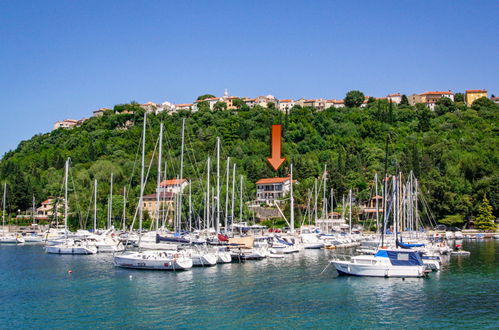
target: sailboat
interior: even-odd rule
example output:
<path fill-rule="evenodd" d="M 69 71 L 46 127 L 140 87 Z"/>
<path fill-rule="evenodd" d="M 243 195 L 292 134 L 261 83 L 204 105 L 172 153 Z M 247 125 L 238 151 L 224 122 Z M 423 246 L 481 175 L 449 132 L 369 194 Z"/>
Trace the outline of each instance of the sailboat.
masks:
<path fill-rule="evenodd" d="M 68 237 L 68 227 L 67 223 L 68 217 L 68 185 L 69 163 L 69 158 L 67 158 L 65 166 L 65 173 L 64 184 L 65 188 L 64 209 L 64 228 L 65 238 L 63 242 L 58 244 L 45 247 L 47 253 L 52 254 L 62 254 L 83 255 L 94 254 L 97 252 L 97 248 L 88 244 L 84 239 L 80 239 L 76 238 L 70 239 Z"/>
<path fill-rule="evenodd" d="M 154 250 L 140 251 L 136 252 L 131 252 L 114 255 L 114 265 L 118 267 L 136 269 L 165 270 L 186 270 L 192 268 L 193 264 L 193 260 L 187 255 L 178 251 L 166 250 Z M 147 115 L 145 112 L 143 126 L 142 147 L 141 170 L 139 208 L 139 240 L 138 244 L 140 250 L 140 243 L 142 236 L 143 206 L 144 184 L 145 186 L 144 177 L 145 145 L 146 133 L 146 123 Z M 161 123 L 160 131 L 160 135 L 162 135 L 163 126 Z M 161 172 L 160 168 L 158 172 Z"/>
<path fill-rule="evenodd" d="M 330 261 L 335 267 L 339 275 L 365 276 L 372 277 L 422 277 L 426 275 L 426 267 L 422 259 L 420 252 L 410 249 L 391 249 L 382 247 L 373 255 L 365 255 L 355 256 L 348 260 L 343 260 L 338 257 Z M 393 176 L 393 193 L 391 202 L 393 207 L 393 217 L 395 228 L 394 238 L 396 247 L 399 242 L 397 235 L 398 220 L 397 217 L 398 198 L 397 191 L 397 178 Z M 389 209 L 385 214 L 384 224 L 385 228 L 388 217 Z"/>
<path fill-rule="evenodd" d="M 7 186 L 5 182 L 4 184 L 3 203 L 2 224 L 2 232 L 0 235 L 0 244 L 14 244 L 23 243 L 25 242 L 22 236 L 12 233 L 6 233 L 5 230 L 5 220 L 6 192 Z"/>

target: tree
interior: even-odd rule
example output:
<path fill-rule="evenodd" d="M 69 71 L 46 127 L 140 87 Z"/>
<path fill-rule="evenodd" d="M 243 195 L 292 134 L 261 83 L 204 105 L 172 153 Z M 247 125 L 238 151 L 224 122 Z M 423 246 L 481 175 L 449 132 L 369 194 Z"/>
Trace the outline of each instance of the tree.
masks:
<path fill-rule="evenodd" d="M 365 98 L 364 94 L 358 90 L 348 91 L 344 100 L 345 106 L 350 108 L 355 107 L 359 107 L 364 102 Z"/>
<path fill-rule="evenodd" d="M 432 112 L 425 104 L 419 103 L 417 104 L 416 105 L 416 112 L 418 120 L 418 130 L 421 132 L 425 132 L 429 130 L 431 125 L 431 122 Z"/>
<path fill-rule="evenodd" d="M 210 98 L 215 98 L 215 96 L 211 94 L 203 94 L 205 95 L 198 96 L 197 100 L 200 101 L 200 100 L 204 100 Z"/>
<path fill-rule="evenodd" d="M 475 100 L 472 105 L 472 108 L 476 110 L 480 110 L 481 107 L 488 108 L 492 108 L 496 106 L 496 104 L 491 100 L 486 97 L 482 97 Z"/>
<path fill-rule="evenodd" d="M 464 94 L 462 93 L 456 93 L 454 96 L 454 102 L 463 102 L 465 101 Z"/>
<path fill-rule="evenodd" d="M 464 217 L 460 214 L 457 214 L 453 215 L 449 215 L 439 221 L 439 223 L 441 223 L 450 226 L 461 226 L 464 222 Z"/>
<path fill-rule="evenodd" d="M 475 226 L 476 229 L 483 230 L 495 230 L 495 226 L 494 222 L 495 218 L 493 215 L 492 210 L 492 206 L 490 205 L 486 195 L 484 195 L 482 203 L 480 207 L 479 208 L 479 213 L 477 217 L 474 222 Z"/>
<path fill-rule="evenodd" d="M 404 93 L 401 98 L 401 100 L 400 105 L 409 106 L 409 101 L 406 95 Z"/>
<path fill-rule="evenodd" d="M 213 108 L 214 111 L 222 111 L 227 109 L 227 104 L 225 102 L 221 102 L 219 101 L 217 102 L 216 102 Z"/>
<path fill-rule="evenodd" d="M 237 98 L 235 99 L 234 99 L 232 104 L 239 109 L 241 109 L 246 106 L 246 104 L 242 99 L 238 98 Z"/>
<path fill-rule="evenodd" d="M 454 103 L 450 98 L 446 97 L 441 97 L 441 98 L 437 100 L 435 108 L 435 113 L 439 114 L 437 115 L 442 115 L 448 112 L 454 112 L 456 108 L 455 107 Z"/>

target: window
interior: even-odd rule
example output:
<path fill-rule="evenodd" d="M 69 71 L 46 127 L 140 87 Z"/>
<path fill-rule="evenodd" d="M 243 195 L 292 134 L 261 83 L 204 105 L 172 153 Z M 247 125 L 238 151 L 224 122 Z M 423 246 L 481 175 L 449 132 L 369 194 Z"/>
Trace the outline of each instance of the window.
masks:
<path fill-rule="evenodd" d="M 398 253 L 397 256 L 397 260 L 408 261 L 409 259 L 409 254 L 407 253 Z"/>

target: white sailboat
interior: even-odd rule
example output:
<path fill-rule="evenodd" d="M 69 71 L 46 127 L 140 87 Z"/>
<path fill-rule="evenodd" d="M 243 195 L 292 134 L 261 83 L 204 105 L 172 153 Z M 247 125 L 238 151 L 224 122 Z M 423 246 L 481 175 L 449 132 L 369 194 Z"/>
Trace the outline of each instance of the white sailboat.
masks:
<path fill-rule="evenodd" d="M 2 224 L 2 232 L 0 235 L 0 244 L 15 244 L 24 243 L 25 241 L 23 237 L 14 233 L 11 233 L 5 232 L 5 216 L 6 210 L 5 212 L 6 200 L 6 193 L 7 185 L 8 184 L 4 183 L 3 203 Z"/>
<path fill-rule="evenodd" d="M 114 255 L 114 265 L 118 267 L 137 269 L 164 270 L 186 270 L 192 268 L 193 264 L 193 260 L 185 253 L 176 251 L 160 250 L 150 250 L 144 251 L 132 252 Z M 147 115 L 144 114 L 142 145 L 141 176 L 140 181 L 139 215 L 139 248 L 141 243 L 142 233 L 143 210 L 144 180 L 144 163 L 145 155 L 146 121 Z M 163 124 L 160 125 L 160 142 L 162 138 Z M 159 168 L 159 174 L 161 171 Z"/>
<path fill-rule="evenodd" d="M 50 246 L 45 247 L 47 253 L 52 254 L 62 254 L 83 255 L 94 254 L 97 252 L 97 248 L 88 244 L 84 239 L 76 239 L 78 238 L 70 239 L 68 237 L 68 227 L 67 223 L 68 215 L 68 185 L 69 157 L 66 162 L 65 169 L 65 180 L 64 184 L 65 188 L 64 213 L 64 227 L 65 239 L 62 243 Z"/>

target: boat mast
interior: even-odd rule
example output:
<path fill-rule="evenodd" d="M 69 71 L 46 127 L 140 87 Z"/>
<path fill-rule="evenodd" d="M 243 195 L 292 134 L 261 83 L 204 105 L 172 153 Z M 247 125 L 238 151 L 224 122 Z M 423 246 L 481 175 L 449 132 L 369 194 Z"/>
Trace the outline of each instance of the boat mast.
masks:
<path fill-rule="evenodd" d="M 210 178 L 210 158 L 208 155 L 207 162 L 207 176 L 206 195 L 206 227 L 209 231 L 210 225 Z"/>
<path fill-rule="evenodd" d="M 295 230 L 294 215 L 294 204 L 293 185 L 293 166 L 291 163 L 290 168 L 290 225 L 291 233 L 293 234 Z"/>
<path fill-rule="evenodd" d="M 331 188 L 331 195 L 330 199 L 332 200 L 330 200 L 331 204 L 330 202 L 331 214 L 331 219 L 332 217 L 332 212 L 334 212 L 334 190 L 335 189 Z M 327 217 L 328 218 L 329 218 L 328 214 Z"/>
<path fill-rule="evenodd" d="M 351 236 L 352 232 L 352 191 L 350 188 L 349 193 L 349 233 Z"/>
<path fill-rule="evenodd" d="M 189 232 L 192 232 L 192 199 L 191 195 L 192 195 L 191 189 L 192 183 L 193 182 L 189 181 L 189 214 L 188 218 L 189 224 Z"/>
<path fill-rule="evenodd" d="M 158 161 L 157 178 L 156 199 L 156 225 L 155 223 L 156 229 L 156 235 L 158 232 L 159 228 L 160 206 L 160 202 L 161 180 L 161 169 L 162 151 L 163 129 L 163 124 L 161 121 L 160 125 L 159 142 Z"/>
<path fill-rule="evenodd" d="M 317 221 L 318 213 L 318 193 L 317 182 L 317 178 L 315 178 L 314 183 L 314 219 L 315 223 Z"/>
<path fill-rule="evenodd" d="M 68 177 L 69 157 L 66 161 L 65 170 L 65 177 L 64 181 L 65 191 L 65 198 L 64 217 L 65 235 L 65 239 L 67 242 L 68 236 L 67 221 L 68 215 Z"/>
<path fill-rule="evenodd" d="M 6 195 L 7 183 L 4 183 L 3 203 L 2 221 L 3 225 L 3 232 L 5 229 L 5 219 L 6 201 Z"/>
<path fill-rule="evenodd" d="M 327 207 L 326 190 L 327 172 L 327 165 L 324 166 L 323 183 L 324 187 L 323 188 L 323 202 L 322 215 L 322 219 L 326 219 L 327 217 Z"/>
<path fill-rule="evenodd" d="M 217 176 L 216 197 L 216 223 L 215 228 L 216 234 L 219 234 L 220 230 L 220 178 L 220 137 L 217 137 Z"/>
<path fill-rule="evenodd" d="M 126 186 L 124 186 L 123 203 L 123 227 L 122 225 L 123 231 L 125 231 L 126 223 Z"/>
<path fill-rule="evenodd" d="M 395 243 L 396 245 L 397 237 L 397 225 L 398 211 L 398 207 L 397 202 L 398 204 L 398 198 L 397 193 L 398 195 L 397 186 L 397 178 L 395 175 L 393 178 L 393 193 L 394 199 L 393 203 L 394 209 L 394 233 Z"/>
<path fill-rule="evenodd" d="M 182 123 L 181 144 L 181 152 L 180 173 L 180 180 L 182 180 L 178 182 L 182 182 L 183 178 L 183 172 L 184 152 L 184 148 L 185 128 L 185 118 L 183 118 Z M 180 184 L 179 191 L 179 198 L 178 202 L 179 202 L 177 218 L 178 218 L 178 228 L 177 226 L 178 231 L 181 231 L 181 224 L 182 204 L 182 184 Z"/>
<path fill-rule="evenodd" d="M 235 188 L 236 170 L 236 165 L 234 162 L 233 166 L 232 183 L 232 192 L 231 211 L 231 224 L 235 223 L 234 222 L 235 203 Z"/>
<path fill-rule="evenodd" d="M 228 229 L 228 222 L 229 202 L 229 193 L 230 167 L 230 157 L 227 158 L 226 169 L 226 186 L 225 207 L 225 222 L 224 227 L 226 233 Z"/>
<path fill-rule="evenodd" d="M 32 200 L 32 213 L 33 223 L 35 223 L 35 197 L 33 193 Z"/>
<path fill-rule="evenodd" d="M 108 224 L 107 228 L 109 229 L 111 227 L 112 217 L 112 205 L 113 187 L 113 173 L 111 173 L 110 184 L 110 190 L 108 214 Z"/>
<path fill-rule="evenodd" d="M 381 236 L 381 245 L 383 248 L 384 244 L 384 237 L 386 230 L 387 223 L 388 217 L 387 206 L 387 202 L 388 190 L 387 192 L 388 184 L 388 178 L 385 173 L 384 182 L 384 188 L 382 188 L 383 202 L 383 222 Z"/>
<path fill-rule="evenodd" d="M 140 188 L 139 207 L 139 238 L 138 242 L 139 248 L 140 249 L 141 238 L 142 234 L 143 211 L 143 205 L 144 183 L 144 175 L 145 149 L 146 129 L 146 125 L 147 113 L 144 113 L 143 126 L 142 145 L 141 168 Z"/>
<path fill-rule="evenodd" d="M 378 176 L 376 172 L 375 175 L 375 190 L 376 202 L 375 200 L 376 206 L 376 232 L 379 228 L 379 213 L 378 196 Z"/>
<path fill-rule="evenodd" d="M 94 202 L 93 223 L 94 233 L 96 233 L 97 229 L 97 179 L 94 179 Z"/>
<path fill-rule="evenodd" d="M 243 218 L 243 206 L 242 202 L 243 198 L 242 199 L 243 193 L 243 175 L 240 175 L 240 222 L 242 222 Z"/>

